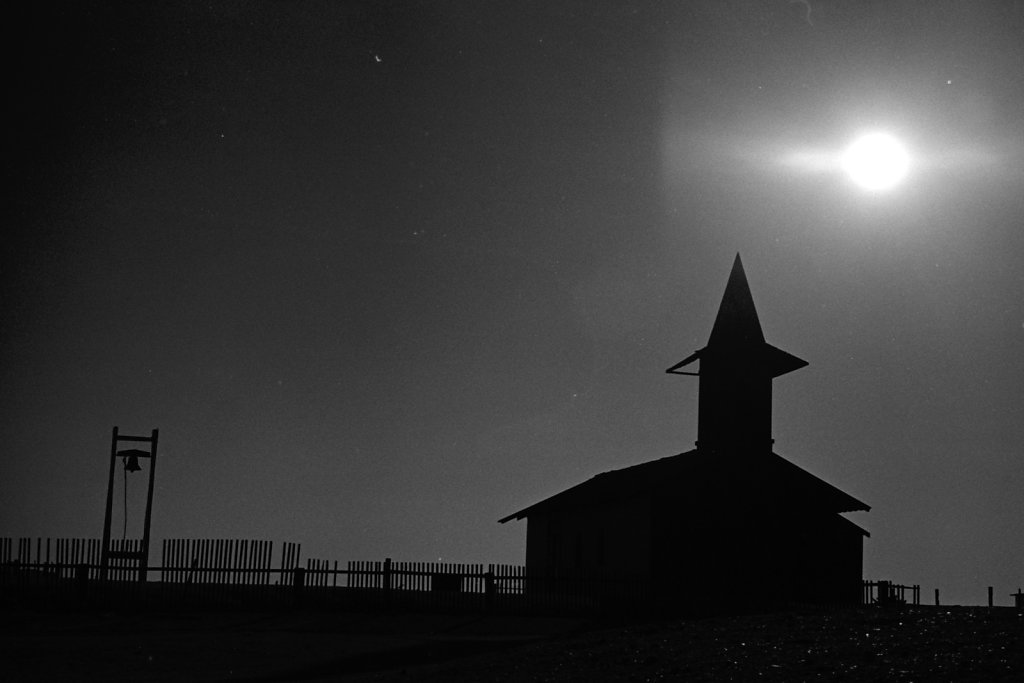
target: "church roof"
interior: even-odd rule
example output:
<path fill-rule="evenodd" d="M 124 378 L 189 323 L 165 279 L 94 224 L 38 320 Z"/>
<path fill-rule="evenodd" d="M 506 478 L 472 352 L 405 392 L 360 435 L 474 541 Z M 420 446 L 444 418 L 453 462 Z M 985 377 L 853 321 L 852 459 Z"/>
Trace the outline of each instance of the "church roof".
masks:
<path fill-rule="evenodd" d="M 758 508 L 779 503 L 832 513 L 870 510 L 869 506 L 776 454 L 745 458 L 741 462 L 715 453 L 695 450 L 599 474 L 584 482 L 500 519 L 500 523 L 563 507 L 584 507 L 605 503 L 612 500 L 636 497 L 660 491 L 671 491 L 672 495 L 700 504 L 724 501 L 729 506 L 749 506 Z"/>

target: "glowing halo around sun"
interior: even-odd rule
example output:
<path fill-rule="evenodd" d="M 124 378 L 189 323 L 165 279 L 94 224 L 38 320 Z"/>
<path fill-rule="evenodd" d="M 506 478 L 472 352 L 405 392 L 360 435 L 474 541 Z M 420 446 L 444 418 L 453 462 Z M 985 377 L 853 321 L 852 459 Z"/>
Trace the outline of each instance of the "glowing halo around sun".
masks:
<path fill-rule="evenodd" d="M 855 139 L 841 154 L 840 165 L 852 181 L 862 189 L 873 192 L 882 192 L 896 187 L 907 175 L 910 169 L 910 155 L 902 143 L 892 135 L 881 132 L 873 132 L 864 134 Z"/>

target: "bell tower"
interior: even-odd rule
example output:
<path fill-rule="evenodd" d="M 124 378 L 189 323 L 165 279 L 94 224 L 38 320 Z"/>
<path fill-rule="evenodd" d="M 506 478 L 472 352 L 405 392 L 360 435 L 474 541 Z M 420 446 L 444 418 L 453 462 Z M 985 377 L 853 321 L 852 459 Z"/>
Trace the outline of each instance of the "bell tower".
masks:
<path fill-rule="evenodd" d="M 699 377 L 698 432 L 697 449 L 711 451 L 772 452 L 772 379 L 805 366 L 807 362 L 769 344 L 765 340 L 739 255 L 737 254 L 707 345 L 667 370 L 671 374 L 695 375 Z M 699 361 L 699 370 L 695 372 L 681 370 L 695 361 Z"/>

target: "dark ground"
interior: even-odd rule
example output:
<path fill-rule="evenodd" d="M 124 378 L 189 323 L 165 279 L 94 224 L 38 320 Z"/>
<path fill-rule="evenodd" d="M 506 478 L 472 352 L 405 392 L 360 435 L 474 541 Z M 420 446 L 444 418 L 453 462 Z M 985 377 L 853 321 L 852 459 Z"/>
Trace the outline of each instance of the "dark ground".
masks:
<path fill-rule="evenodd" d="M 95 613 L 54 614 L 7 612 L 0 628 L 0 678 L 10 681 L 410 681 L 817 681 L 1024 681 L 1024 616 L 1011 608 L 949 607 L 907 607 L 804 612 L 623 624 L 557 619 L 399 614 L 383 615 L 307 613 L 122 615 Z"/>

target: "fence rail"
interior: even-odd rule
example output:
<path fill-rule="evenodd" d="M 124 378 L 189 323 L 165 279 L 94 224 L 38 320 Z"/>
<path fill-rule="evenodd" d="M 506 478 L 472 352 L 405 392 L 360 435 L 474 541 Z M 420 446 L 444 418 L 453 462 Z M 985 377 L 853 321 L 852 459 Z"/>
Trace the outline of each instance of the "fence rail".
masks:
<path fill-rule="evenodd" d="M 550 575 L 531 574 L 521 565 L 426 562 L 350 561 L 342 566 L 336 561 L 302 557 L 299 543 L 282 543 L 277 553 L 271 541 L 227 539 L 167 539 L 162 542 L 161 565 L 146 567 L 139 582 L 138 541 L 114 541 L 105 579 L 101 571 L 101 545 L 99 539 L 0 539 L 0 602 L 46 606 L 87 605 L 159 606 L 295 606 L 431 609 L 483 612 L 566 614 L 656 609 L 657 597 L 649 581 L 596 574 Z M 883 581 L 863 581 L 862 604 L 902 604 L 920 602 L 920 588 Z"/>

